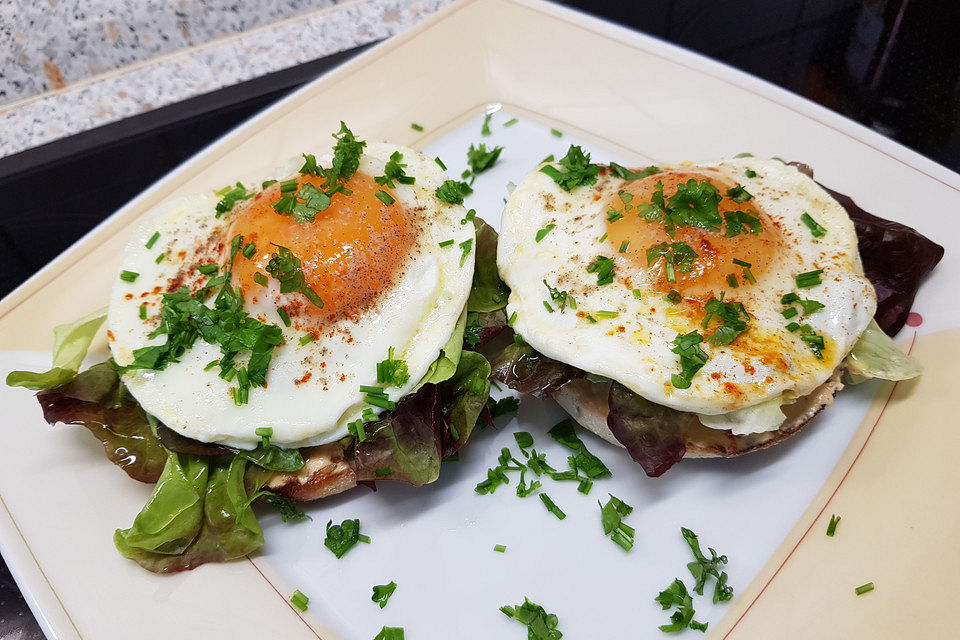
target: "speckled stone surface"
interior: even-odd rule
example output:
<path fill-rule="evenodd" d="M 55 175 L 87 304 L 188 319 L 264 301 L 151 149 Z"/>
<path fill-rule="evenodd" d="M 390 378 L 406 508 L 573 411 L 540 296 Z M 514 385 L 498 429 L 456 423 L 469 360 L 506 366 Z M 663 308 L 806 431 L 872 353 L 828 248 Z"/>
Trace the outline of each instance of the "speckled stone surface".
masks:
<path fill-rule="evenodd" d="M 6 106 L 0 104 L 0 157 L 5 156 L 98 126 L 311 60 L 391 36 L 404 31 L 453 0 L 362 0 L 338 3 L 324 2 L 302 3 L 332 6 L 300 14 L 295 17 L 144 62 Z M 240 4 L 244 16 L 252 5 L 282 7 L 301 4 L 293 1 L 259 0 Z M 136 4 L 155 7 L 165 3 L 148 1 Z M 184 1 L 174 4 L 215 4 Z M 39 4 L 56 0 L 33 0 Z"/>
<path fill-rule="evenodd" d="M 0 103 L 7 103 L 154 57 L 210 41 L 225 35 L 239 33 L 313 10 L 335 4 L 334 0 L 1 0 L 0 9 Z"/>

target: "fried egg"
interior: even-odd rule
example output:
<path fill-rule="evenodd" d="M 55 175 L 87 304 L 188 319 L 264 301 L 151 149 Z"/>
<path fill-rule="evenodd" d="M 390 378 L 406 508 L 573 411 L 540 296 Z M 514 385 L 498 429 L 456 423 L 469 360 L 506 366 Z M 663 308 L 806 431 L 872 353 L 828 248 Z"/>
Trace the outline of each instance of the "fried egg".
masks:
<path fill-rule="evenodd" d="M 464 207 L 441 202 L 434 193 L 447 177 L 434 161 L 409 148 L 370 143 L 362 153 L 358 170 L 345 185 L 350 193 L 335 193 L 328 208 L 306 223 L 276 212 L 273 206 L 283 195 L 281 182 L 269 184 L 219 217 L 216 210 L 220 196 L 210 193 L 180 198 L 161 205 L 144 219 L 126 247 L 121 269 L 139 274 L 132 282 L 119 278 L 112 291 L 108 315 L 108 339 L 114 360 L 122 367 L 133 363 L 135 349 L 164 344 L 167 336 L 148 337 L 160 322 L 163 294 L 185 286 L 194 294 L 212 277 L 198 266 L 229 263 L 233 238 L 242 236 L 241 250 L 233 259 L 231 284 L 243 294 L 243 308 L 254 320 L 281 328 L 283 343 L 273 349 L 264 387 L 251 387 L 246 403 L 236 404 L 232 389 L 237 384 L 219 377 L 220 346 L 199 339 L 177 360 L 162 370 L 128 369 L 122 379 L 144 410 L 178 433 L 197 440 L 250 449 L 259 442 L 258 427 L 272 428 L 272 442 L 285 446 L 305 446 L 333 441 L 347 434 L 347 424 L 371 409 L 359 387 L 377 385 L 377 364 L 389 357 L 406 362 L 409 379 L 400 386 L 387 386 L 384 393 L 394 402 L 413 391 L 458 326 L 469 293 L 473 271 L 473 225 L 465 221 Z M 322 308 L 300 291 L 282 292 L 278 279 L 268 276 L 268 263 L 281 246 L 300 260 L 304 283 L 322 300 Z M 395 152 L 401 153 L 406 172 L 416 183 L 384 186 L 375 181 Z M 325 181 L 318 176 L 294 174 L 298 189 L 309 183 L 318 187 Z M 331 157 L 318 157 L 319 165 L 330 167 Z"/>
<path fill-rule="evenodd" d="M 781 161 L 748 157 L 707 164 L 660 165 L 658 174 L 627 181 L 605 168 L 594 183 L 565 191 L 538 167 L 517 186 L 505 206 L 498 255 L 501 276 L 511 289 L 507 312 L 514 316 L 514 329 L 536 350 L 549 357 L 614 380 L 651 401 L 700 416 L 705 425 L 742 434 L 777 428 L 784 418 L 778 407 L 812 391 L 830 376 L 863 332 L 875 311 L 877 295 L 862 271 L 854 226 L 844 209 L 812 180 Z M 681 216 L 706 201 L 719 200 L 713 210 L 723 223 L 671 227 L 660 206 L 679 192 L 685 197 L 675 199 Z M 703 339 L 697 346 L 707 358 L 683 387 L 683 364 L 675 339 L 695 331 Z M 706 312 L 711 299 L 727 305 L 745 329 L 726 344 L 720 327 L 726 320 Z"/>

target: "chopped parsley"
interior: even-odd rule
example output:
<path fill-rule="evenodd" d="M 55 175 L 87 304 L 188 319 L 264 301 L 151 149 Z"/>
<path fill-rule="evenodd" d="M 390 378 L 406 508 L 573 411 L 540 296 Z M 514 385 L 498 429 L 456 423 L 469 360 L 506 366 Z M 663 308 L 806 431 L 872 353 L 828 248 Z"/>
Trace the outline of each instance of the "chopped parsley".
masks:
<path fill-rule="evenodd" d="M 451 204 L 462 204 L 465 197 L 474 191 L 467 183 L 453 180 L 446 180 L 435 192 L 436 197 L 442 201 Z"/>
<path fill-rule="evenodd" d="M 611 497 L 605 505 L 597 501 L 601 509 L 601 522 L 605 536 L 610 536 L 613 541 L 626 551 L 630 551 L 634 544 L 635 529 L 621 521 L 632 512 L 633 508 L 611 494 L 607 494 Z"/>
<path fill-rule="evenodd" d="M 547 288 L 551 298 L 556 303 L 557 303 L 561 312 L 565 310 L 568 306 L 574 310 L 578 309 L 577 308 L 576 300 L 565 291 L 561 291 L 556 288 L 550 286 L 544 278 L 543 283 Z"/>
<path fill-rule="evenodd" d="M 578 186 L 595 184 L 602 167 L 598 165 L 590 163 L 590 153 L 585 154 L 580 146 L 571 145 L 564 157 L 558 160 L 563 172 L 550 164 L 542 166 L 540 171 L 550 177 L 565 191 L 569 191 Z"/>
<path fill-rule="evenodd" d="M 738 184 L 736 186 L 726 191 L 726 196 L 730 198 L 736 202 L 741 204 L 748 201 L 753 198 L 753 195 L 748 192 L 742 185 Z"/>
<path fill-rule="evenodd" d="M 855 592 L 857 596 L 859 596 L 874 590 L 875 586 L 873 582 L 869 582 L 865 584 L 855 588 Z"/>
<path fill-rule="evenodd" d="M 548 511 L 552 513 L 560 520 L 565 519 L 566 515 L 550 498 L 546 493 L 541 493 L 538 495 Z"/>
<path fill-rule="evenodd" d="M 619 220 L 625 218 L 622 212 L 614 208 L 612 208 L 607 211 L 607 219 L 608 223 L 613 223 Z"/>
<path fill-rule="evenodd" d="M 672 289 L 662 298 L 665 300 L 674 304 L 679 304 L 683 299 L 677 290 Z"/>
<path fill-rule="evenodd" d="M 401 151 L 394 151 L 385 165 L 384 170 L 384 175 L 380 176 L 374 178 L 375 182 L 380 185 L 391 189 L 395 187 L 395 183 L 410 185 L 415 184 L 415 177 L 406 175 L 405 170 L 407 165 L 402 163 L 403 157 Z"/>
<path fill-rule="evenodd" d="M 556 227 L 556 225 L 551 223 L 542 229 L 538 230 L 536 233 L 535 239 L 537 243 L 541 242 L 546 235 Z"/>
<path fill-rule="evenodd" d="M 676 282 L 675 268 L 685 273 L 691 272 L 694 260 L 699 256 L 686 242 L 678 242 L 668 243 L 664 242 L 647 249 L 646 253 L 648 265 L 652 263 L 661 257 L 665 260 L 665 269 L 667 280 L 672 283 Z"/>
<path fill-rule="evenodd" d="M 376 585 L 372 587 L 372 601 L 378 603 L 382 610 L 387 604 L 389 599 L 395 591 L 397 586 L 397 582 L 391 581 L 390 583 L 382 585 Z"/>
<path fill-rule="evenodd" d="M 708 356 L 699 346 L 704 337 L 697 331 L 692 331 L 686 334 L 679 334 L 673 341 L 674 347 L 671 351 L 679 356 L 681 374 L 672 374 L 671 381 L 674 387 L 680 389 L 686 389 L 690 387 L 692 378 L 706 363 Z"/>
<path fill-rule="evenodd" d="M 283 196 L 276 202 L 272 206 L 276 212 L 282 215 L 291 215 L 296 223 L 312 222 L 318 213 L 327 209 L 331 203 L 331 198 L 329 194 L 310 183 L 305 183 L 295 194 L 289 193 Z"/>
<path fill-rule="evenodd" d="M 758 175 L 757 174 L 754 170 L 750 169 L 746 169 L 745 172 L 745 176 L 749 178 L 754 178 Z"/>
<path fill-rule="evenodd" d="M 462 252 L 462 253 L 459 265 L 461 268 L 465 263 L 468 256 L 469 256 L 472 249 L 473 241 L 472 237 L 458 244 Z"/>
<path fill-rule="evenodd" d="M 583 472 L 588 478 L 593 479 L 612 476 L 611 472 L 602 461 L 589 451 L 584 443 L 576 434 L 572 421 L 568 419 L 555 425 L 548 432 L 557 442 L 574 451 L 575 455 L 569 458 L 570 466 L 574 469 Z"/>
<path fill-rule="evenodd" d="M 794 293 L 790 293 L 783 296 L 780 301 L 782 305 L 792 305 L 799 304 L 803 315 L 809 315 L 825 307 L 825 305 L 816 300 L 804 299 L 800 298 L 798 294 Z M 782 313 L 783 317 L 788 319 L 795 316 L 799 313 L 796 308 L 792 306 L 788 306 Z"/>
<path fill-rule="evenodd" d="M 330 520 L 326 527 L 326 537 L 323 544 L 339 559 L 343 557 L 343 555 L 359 542 L 370 543 L 370 538 L 360 533 L 360 519 L 344 520 L 340 525 L 333 525 Z"/>
<path fill-rule="evenodd" d="M 803 223 L 810 231 L 812 236 L 818 238 L 822 237 L 826 234 L 827 230 L 822 226 L 811 216 L 805 211 L 800 218 Z"/>
<path fill-rule="evenodd" d="M 372 640 L 404 640 L 404 629 L 397 627 L 390 627 L 384 626 L 378 634 Z"/>
<path fill-rule="evenodd" d="M 791 322 L 785 327 L 791 332 L 799 332 L 800 339 L 809 346 L 819 360 L 823 358 L 822 351 L 825 347 L 825 342 L 823 336 L 819 334 L 808 324 L 801 324 L 797 322 Z"/>
<path fill-rule="evenodd" d="M 285 497 L 267 490 L 263 490 L 253 494 L 247 501 L 241 512 L 247 508 L 252 502 L 258 498 L 265 498 L 269 504 L 277 510 L 281 517 L 281 521 L 285 522 L 289 521 L 298 522 L 306 520 L 313 520 L 310 516 L 299 509 L 295 502 Z M 265 438 L 266 444 L 264 448 L 269 449 L 269 439 Z M 302 457 L 300 463 L 302 467 Z"/>
<path fill-rule="evenodd" d="M 145 244 L 146 249 L 152 249 L 153 247 L 160 237 L 160 233 L 155 231 Z"/>
<path fill-rule="evenodd" d="M 255 194 L 252 192 L 248 192 L 242 183 L 237 182 L 235 187 L 228 186 L 215 193 L 222 198 L 217 204 L 215 209 L 216 213 L 216 218 L 220 218 L 225 213 L 231 211 L 237 202 L 251 198 Z"/>
<path fill-rule="evenodd" d="M 822 283 L 821 274 L 825 271 L 822 269 L 802 273 L 796 276 L 795 280 L 798 288 L 809 288 L 818 285 Z"/>
<path fill-rule="evenodd" d="M 612 172 L 618 177 L 623 180 L 630 181 L 643 179 L 660 172 L 657 166 L 650 166 L 640 172 L 634 172 L 612 161 L 609 166 Z"/>
<path fill-rule="evenodd" d="M 485 143 L 476 147 L 471 144 L 467 153 L 467 162 L 473 175 L 478 175 L 492 167 L 497 161 L 504 147 L 497 146 L 487 151 Z"/>
<path fill-rule="evenodd" d="M 316 307 L 323 308 L 324 303 L 317 293 L 306 283 L 301 267 L 301 262 L 288 248 L 274 244 L 278 251 L 272 254 L 266 268 L 267 272 L 280 283 L 280 293 L 301 293 Z"/>
<path fill-rule="evenodd" d="M 693 553 L 695 560 L 687 565 L 695 580 L 693 591 L 699 595 L 703 595 L 704 586 L 708 577 L 713 576 L 716 581 L 713 597 L 714 604 L 731 600 L 733 596 L 733 588 L 726 584 L 728 577 L 726 573 L 721 570 L 721 566 L 727 564 L 727 559 L 725 555 L 718 556 L 714 549 L 708 548 L 711 557 L 707 559 L 701 550 L 697 535 L 687 528 L 681 527 L 681 533 Z"/>
<path fill-rule="evenodd" d="M 597 277 L 597 286 L 603 286 L 614 282 L 614 259 L 602 256 L 598 256 L 586 269 L 588 273 L 596 273 Z"/>
<path fill-rule="evenodd" d="M 762 232 L 763 228 L 759 218 L 754 212 L 737 210 L 738 211 L 724 212 L 723 216 L 726 224 L 726 231 L 723 237 L 734 237 L 743 233 L 749 233 L 756 235 Z"/>
<path fill-rule="evenodd" d="M 485 116 L 484 121 L 481 128 L 481 133 L 483 136 L 487 136 L 491 135 L 491 131 L 489 125 L 493 115 L 493 113 L 486 113 Z"/>
<path fill-rule="evenodd" d="M 140 274 L 137 272 L 126 270 L 122 270 L 119 275 L 120 279 L 126 282 L 131 283 L 135 281 L 139 276 Z"/>
<path fill-rule="evenodd" d="M 705 331 L 709 328 L 710 320 L 716 316 L 721 322 L 706 339 L 713 345 L 729 345 L 740 335 L 747 330 L 747 323 L 750 319 L 749 315 L 742 303 L 738 302 L 724 302 L 725 292 L 722 292 L 720 299 L 713 297 L 705 304 L 706 315 L 701 325 Z"/>
<path fill-rule="evenodd" d="M 674 607 L 678 608 L 670 617 L 671 623 L 657 627 L 664 632 L 678 632 L 688 628 L 705 632 L 709 623 L 701 623 L 693 619 L 694 613 L 692 598 L 681 580 L 676 579 L 654 599 L 665 611 Z"/>
<path fill-rule="evenodd" d="M 424 127 L 421 125 L 417 123 L 411 123 L 410 125 L 411 129 L 420 132 L 424 131 Z"/>
<path fill-rule="evenodd" d="M 558 629 L 558 617 L 553 614 L 547 613 L 543 607 L 530 601 L 525 597 L 524 603 L 516 606 L 501 606 L 500 611 L 509 618 L 514 619 L 528 628 L 528 640 L 560 640 L 563 634 Z"/>
<path fill-rule="evenodd" d="M 652 222 L 662 222 L 669 236 L 674 237 L 678 227 L 688 226 L 713 231 L 720 231 L 723 219 L 718 210 L 718 203 L 722 199 L 717 188 L 708 181 L 699 182 L 693 178 L 684 183 L 677 184 L 677 192 L 668 198 L 664 197 L 663 182 L 657 182 L 650 202 L 640 206 L 638 210 L 640 217 Z"/>
<path fill-rule="evenodd" d="M 494 546 L 494 551 L 501 553 L 505 552 L 507 548 L 506 546 L 501 544 L 498 544 Z"/>
<path fill-rule="evenodd" d="M 496 401 L 492 398 L 488 398 L 486 405 L 489 410 L 492 419 L 505 415 L 517 412 L 519 407 L 519 398 L 510 396 Z"/>
<path fill-rule="evenodd" d="M 478 324 L 466 324 L 464 331 L 464 340 L 472 346 L 476 346 L 480 343 L 482 327 Z"/>
<path fill-rule="evenodd" d="M 410 378 L 407 365 L 405 361 L 398 359 L 394 359 L 394 347 L 390 346 L 388 350 L 388 358 L 378 363 L 376 367 L 378 383 L 397 387 L 401 387 L 408 382 Z"/>
<path fill-rule="evenodd" d="M 290 601 L 296 608 L 302 612 L 306 612 L 308 608 L 309 598 L 305 595 L 299 590 L 296 590 L 291 597 Z"/>
<path fill-rule="evenodd" d="M 837 527 L 842 517 L 833 514 L 830 519 L 826 532 L 826 536 L 832 537 L 835 535 Z"/>

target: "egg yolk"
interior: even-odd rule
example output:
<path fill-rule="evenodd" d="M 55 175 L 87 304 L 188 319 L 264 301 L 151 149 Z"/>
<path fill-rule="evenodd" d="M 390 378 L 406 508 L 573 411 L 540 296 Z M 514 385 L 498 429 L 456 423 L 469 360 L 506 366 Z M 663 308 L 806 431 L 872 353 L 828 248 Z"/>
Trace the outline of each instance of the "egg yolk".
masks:
<path fill-rule="evenodd" d="M 251 300 L 264 295 L 266 289 L 254 279 L 258 272 L 275 284 L 266 267 L 279 246 L 288 248 L 300 262 L 305 283 L 324 301 L 321 309 L 300 293 L 287 293 L 278 301 L 300 330 L 321 330 L 326 322 L 343 318 L 356 318 L 396 282 L 415 241 L 415 229 L 410 215 L 398 201 L 386 205 L 375 195 L 379 189 L 391 195 L 389 189 L 376 183 L 372 177 L 358 172 L 345 185 L 352 193 L 335 193 L 328 208 L 317 213 L 313 221 L 297 223 L 291 215 L 278 214 L 272 205 L 282 198 L 279 183 L 272 185 L 247 202 L 232 225 L 229 238 L 241 234 L 244 245 L 253 242 L 257 250 L 248 258 L 238 253 L 233 266 L 234 284 L 242 290 L 245 299 Z M 299 188 L 307 183 L 321 188 L 326 179 L 309 174 L 297 177 Z"/>
<path fill-rule="evenodd" d="M 656 174 L 641 180 L 625 182 L 622 189 L 627 195 L 615 195 L 605 203 L 604 212 L 614 208 L 623 214 L 623 218 L 607 223 L 608 241 L 614 248 L 619 273 L 631 273 L 629 287 L 665 292 L 675 288 L 684 298 L 706 301 L 718 291 L 732 289 L 727 279 L 731 273 L 742 287 L 745 283 L 744 267 L 734 264 L 735 259 L 751 264 L 750 271 L 755 278 L 761 279 L 765 270 L 774 263 L 781 252 L 786 250 L 778 227 L 772 218 L 750 200 L 739 204 L 725 193 L 735 186 L 720 178 L 720 173 L 707 168 L 689 172 L 674 171 Z M 763 230 L 754 235 L 746 228 L 738 235 L 725 238 L 726 222 L 718 232 L 691 227 L 678 227 L 674 237 L 670 236 L 663 222 L 645 220 L 638 215 L 638 209 L 646 203 L 650 203 L 658 182 L 662 182 L 664 199 L 668 199 L 677 192 L 677 186 L 691 179 L 710 182 L 723 197 L 718 204 L 719 213 L 742 211 L 758 216 Z M 647 250 L 660 244 L 684 242 L 698 254 L 687 273 L 675 265 L 673 283 L 669 280 L 665 260 L 662 256 L 648 262 Z M 626 242 L 630 242 L 625 252 L 618 251 Z"/>

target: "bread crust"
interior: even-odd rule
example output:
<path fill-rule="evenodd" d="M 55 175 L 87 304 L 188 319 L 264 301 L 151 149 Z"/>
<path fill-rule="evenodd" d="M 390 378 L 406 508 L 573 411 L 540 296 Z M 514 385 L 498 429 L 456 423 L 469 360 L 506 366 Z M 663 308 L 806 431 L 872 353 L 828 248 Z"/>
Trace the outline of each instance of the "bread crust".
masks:
<path fill-rule="evenodd" d="M 787 418 L 777 430 L 747 435 L 734 435 L 728 430 L 719 430 L 703 426 L 693 413 L 678 412 L 678 425 L 683 435 L 686 448 L 685 457 L 697 458 L 718 457 L 732 457 L 771 446 L 780 442 L 799 432 L 825 407 L 833 404 L 835 394 L 843 388 L 842 378 L 842 368 L 838 368 L 826 381 L 809 394 L 800 398 L 794 403 L 783 405 L 782 409 Z M 608 402 L 610 383 L 595 383 L 582 378 L 570 382 L 554 393 L 553 397 L 578 423 L 611 443 L 622 447 L 607 426 Z"/>
<path fill-rule="evenodd" d="M 309 501 L 331 496 L 357 486 L 356 476 L 352 468 L 344 458 L 338 442 L 303 449 L 304 467 L 294 473 L 277 473 L 266 483 L 269 490 L 296 501 Z"/>

